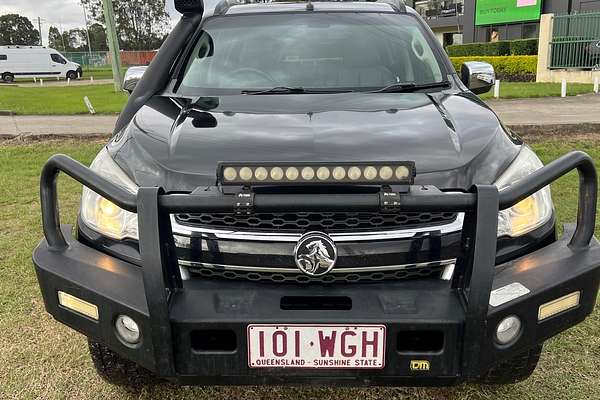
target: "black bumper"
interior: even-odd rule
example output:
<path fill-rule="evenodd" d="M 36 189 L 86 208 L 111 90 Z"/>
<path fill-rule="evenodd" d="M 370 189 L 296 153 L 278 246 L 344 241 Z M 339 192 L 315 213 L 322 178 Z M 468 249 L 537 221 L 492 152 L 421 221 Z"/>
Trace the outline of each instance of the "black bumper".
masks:
<path fill-rule="evenodd" d="M 186 384 L 206 384 L 311 383 L 361 385 L 431 385 L 452 384 L 478 376 L 495 363 L 515 355 L 580 322 L 592 311 L 596 301 L 600 276 L 600 247 L 596 241 L 585 251 L 574 252 L 567 247 L 567 237 L 554 244 L 522 258 L 498 267 L 494 276 L 493 289 L 515 282 L 521 282 L 531 293 L 499 307 L 489 306 L 486 319 L 478 332 L 482 340 L 481 358 L 477 370 L 466 372 L 461 364 L 463 351 L 471 344 L 465 342 L 466 311 L 459 293 L 451 288 L 449 282 L 431 279 L 380 284 L 354 284 L 314 287 L 244 283 L 196 280 L 184 282 L 183 290 L 175 294 L 171 302 L 170 325 L 174 358 L 175 374 L 169 377 Z M 59 253 L 50 251 L 44 241 L 34 252 L 34 262 L 47 310 L 58 320 L 88 336 L 104 343 L 120 354 L 159 374 L 154 354 L 149 316 L 141 268 L 106 255 L 69 238 L 69 249 Z M 375 371 L 252 369 L 247 366 L 246 327 L 252 323 L 294 323 L 385 324 L 387 328 L 386 369 Z M 342 296 L 350 298 L 353 309 L 341 311 L 281 310 L 282 296 Z M 419 353 L 398 351 L 397 340 L 400 331 L 433 331 L 443 333 L 443 347 L 440 351 Z M 232 351 L 197 351 L 191 342 L 193 332 L 208 330 L 233 331 L 236 339 L 236 349 Z M 518 315 L 524 323 L 524 331 L 517 343 L 505 350 L 494 344 L 493 329 L 500 320 L 509 315 Z M 539 305 L 576 291 L 581 291 L 580 307 L 540 323 L 536 320 Z M 140 347 L 133 349 L 123 344 L 115 335 L 113 323 L 118 314 L 130 315 L 140 324 L 143 337 Z M 58 306 L 57 291 L 63 291 L 98 305 L 100 312 L 98 323 Z M 410 361 L 416 359 L 430 361 L 430 371 L 410 371 Z"/>
<path fill-rule="evenodd" d="M 551 164 L 519 193 L 499 194 L 495 187 L 478 187 L 469 195 L 441 200 L 418 199 L 412 207 L 441 207 L 464 211 L 466 215 L 463 237 L 464 254 L 458 259 L 452 282 L 431 279 L 375 284 L 322 285 L 299 286 L 200 280 L 181 281 L 177 268 L 168 213 L 191 208 L 215 211 L 230 207 L 223 198 L 206 200 L 197 196 L 163 195 L 157 188 L 141 189 L 137 199 L 131 199 L 98 176 L 70 161 L 58 166 L 55 158 L 42 174 L 42 202 L 46 239 L 34 250 L 33 259 L 47 310 L 58 320 L 161 376 L 185 384 L 280 384 L 303 383 L 335 385 L 448 385 L 475 379 L 496 363 L 514 356 L 582 321 L 594 309 L 600 278 L 600 246 L 592 235 L 595 218 L 596 177 L 580 158 L 554 172 Z M 252 323 L 301 324 L 384 324 L 387 329 L 385 368 L 380 370 L 349 370 L 253 369 L 248 367 L 246 329 Z M 507 207 L 577 166 L 583 178 L 577 230 L 570 226 L 559 241 L 519 259 L 494 267 L 498 205 Z M 58 230 L 55 178 L 60 168 L 124 208 L 137 210 L 141 232 L 140 245 L 143 267 L 128 263 L 88 247 L 73 239 L 68 229 Z M 344 297 L 352 304 L 349 310 L 289 310 L 282 306 L 283 296 L 311 296 Z M 494 334 L 498 321 L 509 315 L 517 315 L 523 323 L 523 332 L 514 344 L 503 347 L 496 344 Z M 114 321 L 120 313 L 136 319 L 142 333 L 141 343 L 135 347 L 126 346 L 115 336 Z M 443 338 L 440 347 L 426 351 L 404 351 L 398 344 L 408 333 L 435 332 Z M 578 306 L 548 319 L 538 322 L 538 306 L 573 292 L 581 292 Z M 57 291 L 62 291 L 99 306 L 99 319 L 93 321 L 58 305 Z M 496 307 L 489 306 L 490 291 L 515 282 L 524 285 L 530 292 Z M 234 346 L 225 350 L 205 350 L 193 338 L 208 331 L 226 333 L 233 338 Z M 429 360 L 429 371 L 411 371 L 411 360 Z M 321 197 L 319 207 L 336 207 Z M 408 194 L 400 204 L 411 208 Z M 262 208 L 277 207 L 264 202 Z M 362 202 L 356 207 L 368 207 Z"/>

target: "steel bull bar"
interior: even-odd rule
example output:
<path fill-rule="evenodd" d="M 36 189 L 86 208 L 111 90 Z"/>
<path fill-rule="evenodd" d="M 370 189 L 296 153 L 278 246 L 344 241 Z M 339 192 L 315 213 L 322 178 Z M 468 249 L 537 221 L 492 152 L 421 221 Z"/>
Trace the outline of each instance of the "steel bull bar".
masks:
<path fill-rule="evenodd" d="M 394 193 L 391 199 L 393 206 L 390 212 L 422 211 L 465 212 L 465 217 L 462 234 L 462 255 L 458 258 L 451 286 L 459 294 L 465 309 L 464 343 L 460 356 L 461 375 L 465 378 L 475 378 L 490 356 L 487 352 L 490 333 L 487 329 L 490 297 L 497 271 L 495 264 L 498 211 L 509 208 L 576 168 L 579 174 L 579 194 L 577 224 L 565 248 L 572 254 L 584 254 L 599 245 L 593 237 L 596 215 L 597 191 L 597 175 L 592 159 L 584 152 L 574 151 L 552 162 L 527 177 L 500 191 L 494 185 L 475 185 L 466 193 L 445 193 L 435 190 Z M 151 331 L 149 354 L 138 357 L 137 361 L 164 377 L 177 377 L 173 348 L 170 312 L 174 297 L 184 290 L 178 266 L 169 214 L 181 212 L 210 213 L 230 213 L 235 210 L 237 199 L 235 195 L 168 194 L 158 187 L 141 187 L 136 196 L 65 155 L 55 155 L 49 159 L 42 171 L 40 187 L 43 226 L 48 254 L 69 252 L 69 245 L 61 231 L 57 194 L 57 176 L 63 172 L 125 210 L 138 213 L 140 253 L 143 267 L 139 270 L 143 277 L 143 291 L 146 300 L 148 323 L 141 328 Z M 337 211 L 376 212 L 383 209 L 390 210 L 388 199 L 376 193 L 362 194 L 258 194 L 254 195 L 253 208 L 256 213 L 312 211 L 333 212 Z M 555 334 L 566 327 L 557 326 Z"/>

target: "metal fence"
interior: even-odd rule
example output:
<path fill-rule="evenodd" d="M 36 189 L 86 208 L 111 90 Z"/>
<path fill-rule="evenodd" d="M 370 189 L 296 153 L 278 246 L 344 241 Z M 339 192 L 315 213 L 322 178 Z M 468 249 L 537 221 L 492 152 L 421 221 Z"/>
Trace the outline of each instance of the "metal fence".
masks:
<path fill-rule="evenodd" d="M 105 51 L 98 52 L 67 52 L 63 53 L 66 58 L 81 65 L 84 69 L 105 68 L 110 68 L 111 64 L 111 60 L 110 53 Z M 121 51 L 120 55 L 122 66 L 147 65 L 152 61 L 156 53 L 155 51 Z"/>
<path fill-rule="evenodd" d="M 588 13 L 554 16 L 553 37 L 551 44 L 551 52 L 550 69 L 600 69 L 600 12 Z"/>
<path fill-rule="evenodd" d="M 108 67 L 110 66 L 110 62 L 108 58 L 108 52 L 104 51 L 98 52 L 67 52 L 63 55 L 69 60 L 77 63 L 81 65 L 85 68 L 91 68 Z"/>

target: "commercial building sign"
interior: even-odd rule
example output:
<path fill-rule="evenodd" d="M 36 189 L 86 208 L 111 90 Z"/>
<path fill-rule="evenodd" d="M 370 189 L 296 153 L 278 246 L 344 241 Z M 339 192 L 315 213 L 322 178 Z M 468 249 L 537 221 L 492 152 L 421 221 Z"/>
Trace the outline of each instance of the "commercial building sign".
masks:
<path fill-rule="evenodd" d="M 488 25 L 526 21 L 539 20 L 541 12 L 542 0 L 476 0 L 476 11 L 475 26 Z"/>

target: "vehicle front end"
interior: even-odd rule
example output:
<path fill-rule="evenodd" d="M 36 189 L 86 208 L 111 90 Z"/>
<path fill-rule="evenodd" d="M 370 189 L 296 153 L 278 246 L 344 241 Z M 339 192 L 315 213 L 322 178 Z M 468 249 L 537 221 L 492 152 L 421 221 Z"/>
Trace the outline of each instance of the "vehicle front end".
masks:
<path fill-rule="evenodd" d="M 597 180 L 595 167 L 588 155 L 575 151 L 543 167 L 535 153 L 499 122 L 493 112 L 471 92 L 491 79 L 481 65 L 470 65 L 460 80 L 425 25 L 413 11 L 386 4 L 348 3 L 297 4 L 237 6 L 205 18 L 188 11 L 137 85 L 111 139 L 88 168 L 64 155 L 51 157 L 41 175 L 41 197 L 44 238 L 32 255 L 47 311 L 59 321 L 86 335 L 97 370 L 111 382 L 133 383 L 141 373 L 183 384 L 221 385 L 272 384 L 425 386 L 452 385 L 464 382 L 509 383 L 524 379 L 532 373 L 545 340 L 584 320 L 595 308 L 600 278 L 600 247 L 593 235 L 596 216 Z M 558 239 L 549 184 L 574 169 L 580 174 L 578 224 L 566 226 Z M 56 180 L 61 171 L 84 185 L 77 227 L 60 225 Z M 402 45 L 413 57 L 415 65 L 388 63 L 385 55 L 402 59 Z M 388 49 L 376 48 L 379 36 L 405 38 Z M 111 359 L 138 372 L 118 375 L 105 363 Z M 309 46 L 294 37 L 322 37 Z M 338 45 L 343 37 L 351 46 Z"/>

